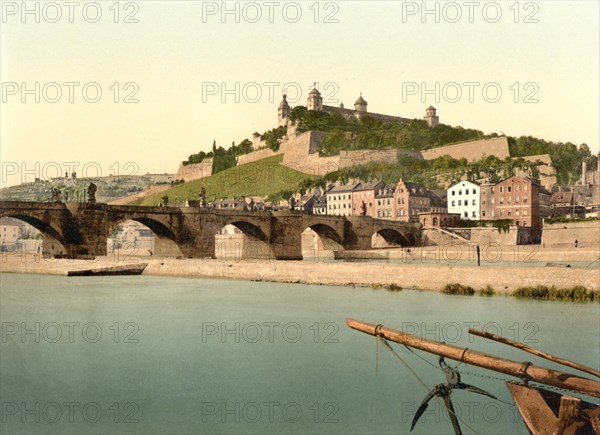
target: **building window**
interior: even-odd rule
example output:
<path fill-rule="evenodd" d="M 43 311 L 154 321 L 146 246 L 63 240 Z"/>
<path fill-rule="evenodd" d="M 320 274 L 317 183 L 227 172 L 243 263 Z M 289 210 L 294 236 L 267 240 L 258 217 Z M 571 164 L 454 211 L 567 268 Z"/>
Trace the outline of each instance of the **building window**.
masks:
<path fill-rule="evenodd" d="M 461 195 L 462 195 L 462 190 L 459 190 L 458 194 Z"/>
<path fill-rule="evenodd" d="M 526 210 L 524 210 L 523 213 L 524 216 L 527 216 L 528 215 L 528 211 Z"/>
<path fill-rule="evenodd" d="M 476 217 L 476 213 L 474 210 L 472 213 L 472 217 L 476 218 L 474 217 Z"/>
<path fill-rule="evenodd" d="M 503 188 L 501 185 L 500 189 L 500 193 L 503 193 Z"/>
<path fill-rule="evenodd" d="M 456 193 L 453 189 L 451 192 L 452 197 L 453 196 L 455 196 L 455 192 Z"/>
<path fill-rule="evenodd" d="M 504 199 L 502 196 L 500 199 L 500 204 L 503 204 L 504 203 Z"/>
<path fill-rule="evenodd" d="M 483 209 L 481 213 L 482 217 L 485 217 L 486 215 L 485 209 L 484 211 Z"/>
<path fill-rule="evenodd" d="M 491 217 L 494 217 L 494 210 L 492 210 L 491 213 Z"/>
<path fill-rule="evenodd" d="M 517 186 L 519 185 L 515 186 L 515 192 L 519 192 L 519 186 Z"/>
<path fill-rule="evenodd" d="M 523 197 L 523 203 L 526 204 L 527 202 L 527 197 Z"/>
<path fill-rule="evenodd" d="M 499 212 L 499 216 L 503 216 L 503 210 L 500 210 Z"/>
<path fill-rule="evenodd" d="M 507 187 L 509 194 L 511 191 L 511 186 L 509 186 Z"/>
<path fill-rule="evenodd" d="M 507 214 L 509 215 L 507 216 L 511 216 L 512 212 L 511 214 L 511 210 L 508 210 Z"/>
<path fill-rule="evenodd" d="M 491 204 L 494 204 L 495 200 L 494 198 L 491 198 Z"/>
<path fill-rule="evenodd" d="M 486 204 L 486 200 L 484 199 L 482 199 L 482 204 L 485 205 Z"/>
<path fill-rule="evenodd" d="M 494 187 L 491 187 L 491 193 L 493 194 L 495 191 Z"/>
<path fill-rule="evenodd" d="M 472 201 L 472 205 L 475 206 L 476 205 L 476 201 L 474 198 Z"/>
<path fill-rule="evenodd" d="M 462 204 L 462 200 L 458 200 L 458 206 L 461 206 Z"/>
<path fill-rule="evenodd" d="M 468 217 L 468 213 L 466 210 L 464 213 L 464 217 Z"/>
<path fill-rule="evenodd" d="M 527 185 L 524 185 L 523 188 L 523 192 L 526 192 L 527 190 Z"/>
<path fill-rule="evenodd" d="M 453 199 L 452 204 L 453 208 L 455 206 L 455 202 Z"/>
<path fill-rule="evenodd" d="M 515 197 L 515 203 L 519 203 L 519 197 L 517 197 L 519 196 Z"/>
<path fill-rule="evenodd" d="M 507 200 L 508 204 L 512 203 L 511 202 L 511 197 L 508 197 Z"/>
<path fill-rule="evenodd" d="M 518 209 L 515 210 L 515 215 L 518 216 L 519 216 L 519 214 L 520 210 Z"/>

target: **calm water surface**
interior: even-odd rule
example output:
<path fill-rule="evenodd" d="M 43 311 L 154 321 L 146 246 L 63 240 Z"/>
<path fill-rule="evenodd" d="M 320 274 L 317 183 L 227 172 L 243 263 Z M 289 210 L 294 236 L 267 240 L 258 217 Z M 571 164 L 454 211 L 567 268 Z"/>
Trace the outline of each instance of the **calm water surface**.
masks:
<path fill-rule="evenodd" d="M 1 273 L 0 314 L 3 335 L 0 347 L 1 433 L 340 433 L 408 433 L 413 415 L 427 391 L 397 358 L 370 337 L 345 327 L 347 317 L 385 325 L 435 339 L 522 361 L 541 362 L 536 357 L 466 334 L 470 325 L 515 339 L 594 367 L 599 367 L 599 305 L 525 301 L 504 297 L 461 297 L 406 290 L 398 293 L 371 289 L 140 276 L 81 278 Z M 459 368 L 464 380 L 494 393 L 500 401 L 458 391 L 452 396 L 465 433 L 527 433 L 500 375 L 464 365 Z M 445 380 L 434 355 L 418 353 L 425 361 L 395 344 L 396 351 L 429 387 Z M 453 433 L 440 402 L 434 401 L 412 432 L 418 434 Z M 542 360 L 541 365 L 558 367 Z"/>

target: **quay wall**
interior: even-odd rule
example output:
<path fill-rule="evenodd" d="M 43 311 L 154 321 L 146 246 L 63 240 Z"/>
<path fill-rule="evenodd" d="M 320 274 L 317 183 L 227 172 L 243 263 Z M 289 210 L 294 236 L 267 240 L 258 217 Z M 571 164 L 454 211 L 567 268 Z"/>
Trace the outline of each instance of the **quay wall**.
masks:
<path fill-rule="evenodd" d="M 552 246 L 575 247 L 575 239 L 578 243 L 578 247 L 596 247 L 600 246 L 600 221 L 595 221 L 591 222 L 582 222 L 560 223 L 548 224 L 544 222 L 542 237 L 542 245 L 548 247 Z"/>

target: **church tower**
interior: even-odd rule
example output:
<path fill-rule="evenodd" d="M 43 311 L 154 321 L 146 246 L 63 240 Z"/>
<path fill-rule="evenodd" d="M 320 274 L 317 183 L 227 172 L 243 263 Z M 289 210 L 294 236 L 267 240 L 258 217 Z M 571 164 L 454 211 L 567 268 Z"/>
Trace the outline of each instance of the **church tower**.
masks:
<path fill-rule="evenodd" d="M 428 123 L 429 127 L 433 127 L 439 124 L 439 118 L 436 114 L 436 110 L 433 106 L 429 106 L 426 110 L 426 115 L 423 119 Z"/>
<path fill-rule="evenodd" d="M 287 118 L 289 114 L 291 109 L 288 103 L 286 98 L 288 97 L 284 93 L 283 98 L 283 99 L 278 108 L 278 124 L 279 126 L 286 125 L 287 121 Z"/>
<path fill-rule="evenodd" d="M 315 85 L 309 94 L 307 101 L 307 109 L 310 110 L 318 111 L 322 111 L 323 109 L 322 97 L 320 93 L 316 88 L 316 83 Z"/>

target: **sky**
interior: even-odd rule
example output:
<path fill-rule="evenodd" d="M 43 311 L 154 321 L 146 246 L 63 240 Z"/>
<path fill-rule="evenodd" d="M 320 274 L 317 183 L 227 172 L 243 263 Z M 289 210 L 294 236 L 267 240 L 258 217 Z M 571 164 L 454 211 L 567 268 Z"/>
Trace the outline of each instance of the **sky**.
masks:
<path fill-rule="evenodd" d="M 70 2 L 2 1 L 0 29 L 0 80 L 2 84 L 0 135 L 1 186 L 7 186 L 75 171 L 81 176 L 94 177 L 121 174 L 173 173 L 190 154 L 211 149 L 213 141 L 225 147 L 277 126 L 277 107 L 285 91 L 292 106 L 303 105 L 314 82 L 321 91 L 325 104 L 351 107 L 362 92 L 370 111 L 410 118 L 422 118 L 428 105 L 436 106 L 441 123 L 516 136 L 530 135 L 553 141 L 586 143 L 594 153 L 599 150 L 599 14 L 599 1 L 397 2 L 326 1 L 322 2 L 210 2 L 192 1 Z"/>

